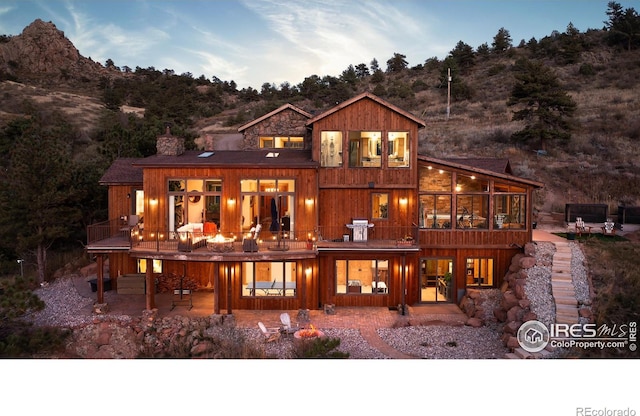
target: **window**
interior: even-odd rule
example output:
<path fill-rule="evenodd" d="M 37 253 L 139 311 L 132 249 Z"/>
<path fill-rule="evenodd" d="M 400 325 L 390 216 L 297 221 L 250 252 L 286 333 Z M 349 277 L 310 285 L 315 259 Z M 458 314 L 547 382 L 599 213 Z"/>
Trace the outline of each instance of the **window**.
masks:
<path fill-rule="evenodd" d="M 419 225 L 421 228 L 444 229 L 451 229 L 451 195 L 420 195 L 420 212 Z"/>
<path fill-rule="evenodd" d="M 362 131 L 350 131 L 348 136 L 349 154 L 349 167 L 381 167 L 382 144 L 381 139 L 381 132 L 377 131 L 372 132 Z"/>
<path fill-rule="evenodd" d="M 259 140 L 260 148 L 291 148 L 302 149 L 304 146 L 304 138 L 300 136 L 261 136 Z"/>
<path fill-rule="evenodd" d="M 173 231 L 185 224 L 190 223 L 201 223 L 212 222 L 216 223 L 216 228 L 220 229 L 220 206 L 222 191 L 222 183 L 221 179 L 170 179 L 168 183 L 169 195 L 168 193 L 169 216 L 169 230 Z"/>
<path fill-rule="evenodd" d="M 241 225 L 243 233 L 247 233 L 253 227 L 261 223 L 262 231 L 260 238 L 276 237 L 281 230 L 280 236 L 289 237 L 289 233 L 293 232 L 294 221 L 295 191 L 295 180 L 291 179 L 247 179 L 241 181 Z"/>
<path fill-rule="evenodd" d="M 420 302 L 443 302 L 451 301 L 453 289 L 453 270 L 454 258 L 427 258 L 420 261 Z"/>
<path fill-rule="evenodd" d="M 296 281 L 296 262 L 242 262 L 242 274 L 243 296 L 256 297 L 272 296 L 291 297 L 295 297 L 297 292 Z"/>
<path fill-rule="evenodd" d="M 456 215 L 457 219 L 457 228 L 462 229 L 488 229 L 488 203 L 489 199 L 488 195 L 457 195 L 457 211 Z"/>
<path fill-rule="evenodd" d="M 494 284 L 494 262 L 492 258 L 467 258 L 466 263 L 466 282 L 467 286 L 477 286 L 492 287 Z"/>
<path fill-rule="evenodd" d="M 524 229 L 526 224 L 526 190 L 520 187 L 505 185 L 507 184 L 496 183 L 494 191 L 494 229 Z"/>
<path fill-rule="evenodd" d="M 147 259 L 138 259 L 137 262 L 137 273 L 146 273 L 147 269 Z M 152 272 L 155 273 L 162 273 L 162 260 L 159 260 L 155 259 L 153 260 L 152 261 Z"/>
<path fill-rule="evenodd" d="M 409 143 L 408 132 L 388 132 L 388 167 L 410 167 L 410 160 Z"/>
<path fill-rule="evenodd" d="M 373 193 L 372 196 L 372 213 L 371 217 L 374 219 L 388 219 L 388 209 L 389 195 L 385 193 Z"/>
<path fill-rule="evenodd" d="M 452 190 L 452 173 L 448 171 L 427 166 L 420 169 L 419 188 L 420 193 L 419 200 L 420 204 L 419 221 L 420 228 L 441 229 L 451 229 L 452 219 L 452 198 L 451 194 Z"/>
<path fill-rule="evenodd" d="M 337 167 L 342 166 L 342 132 L 338 131 L 323 131 L 321 134 L 321 167 Z"/>
<path fill-rule="evenodd" d="M 388 293 L 389 281 L 389 260 L 366 260 L 337 260 L 335 265 L 336 267 L 336 294 L 371 294 L 375 295 Z"/>
<path fill-rule="evenodd" d="M 489 183 L 487 180 L 470 175 L 457 174 L 455 190 L 457 194 L 456 201 L 457 209 L 456 213 L 457 221 L 457 228 L 462 229 L 488 229 L 489 219 Z"/>

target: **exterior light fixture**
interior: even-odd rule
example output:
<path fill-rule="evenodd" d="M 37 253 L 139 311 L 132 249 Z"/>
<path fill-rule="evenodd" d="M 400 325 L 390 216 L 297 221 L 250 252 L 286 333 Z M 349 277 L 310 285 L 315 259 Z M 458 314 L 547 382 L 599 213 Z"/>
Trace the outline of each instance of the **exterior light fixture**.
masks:
<path fill-rule="evenodd" d="M 399 198 L 399 201 L 400 205 L 406 206 L 408 202 L 408 199 L 406 197 L 403 197 Z"/>
<path fill-rule="evenodd" d="M 227 202 L 229 206 L 230 205 L 234 205 L 236 201 L 235 202 L 235 198 L 228 198 Z"/>

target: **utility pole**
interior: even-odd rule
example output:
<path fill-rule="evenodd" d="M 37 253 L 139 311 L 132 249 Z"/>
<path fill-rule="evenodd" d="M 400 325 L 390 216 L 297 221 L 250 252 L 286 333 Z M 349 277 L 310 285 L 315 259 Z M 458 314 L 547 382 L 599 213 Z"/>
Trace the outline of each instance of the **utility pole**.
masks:
<path fill-rule="evenodd" d="M 447 77 L 448 85 L 447 102 L 446 119 L 449 120 L 450 112 L 450 107 L 451 87 L 451 81 L 452 81 L 450 68 L 448 68 L 448 73 Z"/>

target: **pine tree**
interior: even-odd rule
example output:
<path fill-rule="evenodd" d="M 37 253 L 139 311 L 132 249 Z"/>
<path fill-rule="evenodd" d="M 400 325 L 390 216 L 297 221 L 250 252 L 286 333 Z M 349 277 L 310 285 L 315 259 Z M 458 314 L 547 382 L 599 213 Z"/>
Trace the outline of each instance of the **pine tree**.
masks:
<path fill-rule="evenodd" d="M 514 68 L 516 81 L 506 105 L 518 108 L 513 114 L 513 121 L 525 121 L 524 129 L 515 133 L 512 137 L 514 140 L 539 145 L 539 149 L 546 150 L 547 143 L 554 140 L 564 142 L 570 140 L 570 120 L 576 108 L 576 103 L 561 86 L 556 75 L 546 66 L 542 62 L 523 59 L 517 61 Z"/>

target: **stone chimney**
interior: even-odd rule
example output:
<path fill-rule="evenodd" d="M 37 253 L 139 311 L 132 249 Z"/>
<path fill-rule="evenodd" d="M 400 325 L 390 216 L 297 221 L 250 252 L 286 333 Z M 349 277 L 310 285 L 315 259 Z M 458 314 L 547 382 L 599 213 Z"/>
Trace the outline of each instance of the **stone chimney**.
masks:
<path fill-rule="evenodd" d="M 157 140 L 157 155 L 170 156 L 177 156 L 183 154 L 185 150 L 184 138 L 177 137 L 172 135 L 169 127 L 167 125 L 165 134 L 158 137 Z"/>

